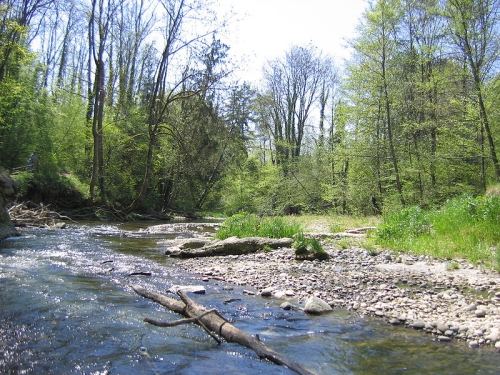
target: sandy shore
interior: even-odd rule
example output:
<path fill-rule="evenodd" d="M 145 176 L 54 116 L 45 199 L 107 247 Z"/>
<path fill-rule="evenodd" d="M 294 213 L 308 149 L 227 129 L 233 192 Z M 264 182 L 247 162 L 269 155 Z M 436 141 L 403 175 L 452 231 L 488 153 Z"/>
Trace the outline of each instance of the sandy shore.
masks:
<path fill-rule="evenodd" d="M 409 328 L 418 329 L 433 335 L 436 340 L 446 341 L 457 339 L 467 342 L 469 346 L 492 345 L 500 350 L 500 275 L 497 271 L 483 270 L 463 261 L 457 261 L 458 269 L 449 266 L 447 261 L 432 259 L 424 256 L 418 257 L 381 250 L 375 255 L 362 248 L 354 247 L 342 249 L 331 240 L 327 240 L 322 244 L 331 257 L 326 261 L 296 261 L 293 249 L 284 248 L 273 251 L 244 255 L 235 255 L 177 260 L 176 266 L 199 275 L 200 279 L 206 281 L 212 279 L 244 286 L 247 293 L 263 294 L 289 302 L 296 308 L 302 308 L 306 299 L 313 295 L 322 299 L 335 309 L 344 308 L 362 315 L 376 316 L 390 324 L 400 324 Z"/>

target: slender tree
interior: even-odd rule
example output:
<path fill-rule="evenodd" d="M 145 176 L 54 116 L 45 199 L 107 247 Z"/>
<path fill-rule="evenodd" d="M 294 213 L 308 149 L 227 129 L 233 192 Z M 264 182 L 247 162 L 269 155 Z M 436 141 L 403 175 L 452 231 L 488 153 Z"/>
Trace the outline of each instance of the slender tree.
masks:
<path fill-rule="evenodd" d="M 386 140 L 388 156 L 391 162 L 396 188 L 401 205 L 405 205 L 398 153 L 396 149 L 397 139 L 397 124 L 394 109 L 394 101 L 397 93 L 396 78 L 398 74 L 398 41 L 397 34 L 401 13 L 399 1 L 391 0 L 379 0 L 370 6 L 365 15 L 365 23 L 362 27 L 361 34 L 352 44 L 357 54 L 358 64 L 355 68 L 360 70 L 352 76 L 363 80 L 363 75 L 370 75 L 371 79 L 364 79 L 363 85 L 371 85 L 367 88 L 374 96 L 374 101 L 371 105 L 377 116 L 373 121 L 376 126 L 375 134 L 378 144 Z M 379 165 L 381 155 L 377 154 L 376 160 Z M 383 133 L 380 132 L 380 124 L 383 124 Z M 376 175 L 381 174 L 377 169 Z"/>
<path fill-rule="evenodd" d="M 280 165 L 300 156 L 305 134 L 306 126 L 311 125 L 311 115 L 319 99 L 324 81 L 329 79 L 333 63 L 330 59 L 324 57 L 312 46 L 304 47 L 294 46 L 286 53 L 284 58 L 270 61 L 265 69 L 264 77 L 269 94 L 272 99 L 273 127 L 274 143 L 276 150 L 276 162 Z"/>
<path fill-rule="evenodd" d="M 492 71 L 499 59 L 500 46 L 499 21 L 500 1 L 496 0 L 447 0 L 447 14 L 449 18 L 450 31 L 453 36 L 454 41 L 467 65 L 473 78 L 474 88 L 478 106 L 481 125 L 485 132 L 497 182 L 500 182 L 500 164 L 497 156 L 496 147 L 485 96 L 485 87 Z"/>
<path fill-rule="evenodd" d="M 212 34 L 213 28 L 208 31 L 194 34 L 188 34 L 185 29 L 191 17 L 196 18 L 204 9 L 200 2 L 196 0 L 174 0 L 170 1 L 162 0 L 160 2 L 164 12 L 162 19 L 164 23 L 161 27 L 164 45 L 156 64 L 156 70 L 154 82 L 150 89 L 147 107 L 147 127 L 148 143 L 144 174 L 140 186 L 139 191 L 133 201 L 124 211 L 129 212 L 134 210 L 140 206 L 146 197 L 154 170 L 154 154 L 158 145 L 160 132 L 165 129 L 171 105 L 176 102 L 194 95 L 207 88 L 201 87 L 191 88 L 185 83 L 191 80 L 198 72 L 189 68 L 189 61 L 185 59 L 193 48 L 204 41 L 207 36 Z M 179 73 L 179 66 L 184 66 L 183 73 Z"/>

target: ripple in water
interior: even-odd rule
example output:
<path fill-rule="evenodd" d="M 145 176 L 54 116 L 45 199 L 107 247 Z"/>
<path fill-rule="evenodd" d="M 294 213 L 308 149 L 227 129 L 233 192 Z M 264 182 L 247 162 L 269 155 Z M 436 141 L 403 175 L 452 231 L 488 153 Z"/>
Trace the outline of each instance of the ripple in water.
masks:
<path fill-rule="evenodd" d="M 143 322 L 145 317 L 161 320 L 174 320 L 180 317 L 135 294 L 128 285 L 132 282 L 164 293 L 172 285 L 201 283 L 197 276 L 183 273 L 170 265 L 171 261 L 163 255 L 165 240 L 179 229 L 179 224 L 168 229 L 146 224 L 106 225 L 90 223 L 60 231 L 28 230 L 23 237 L 9 239 L 0 245 L 0 374 L 154 374 L 161 373 L 184 374 L 293 374 L 290 370 L 260 360 L 249 350 L 231 343 L 219 345 L 198 327 L 185 325 L 171 328 L 154 327 Z M 342 310 L 322 317 L 305 316 L 301 311 L 284 311 L 279 308 L 280 301 L 245 295 L 239 287 L 227 291 L 219 282 L 204 283 L 208 294 L 192 297 L 209 308 L 215 307 L 239 328 L 258 337 L 272 348 L 298 361 L 318 374 L 424 374 L 499 374 L 498 354 L 488 348 L 470 349 L 462 343 L 438 343 L 420 332 L 389 326 L 376 320 L 360 318 Z M 136 271 L 148 271 L 152 276 L 129 276 Z"/>

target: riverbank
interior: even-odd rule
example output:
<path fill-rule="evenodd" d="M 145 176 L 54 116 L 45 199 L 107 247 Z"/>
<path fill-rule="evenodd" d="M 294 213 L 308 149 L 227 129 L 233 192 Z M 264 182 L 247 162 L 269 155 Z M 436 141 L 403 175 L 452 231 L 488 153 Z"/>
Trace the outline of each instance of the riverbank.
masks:
<path fill-rule="evenodd" d="M 278 298 L 284 301 L 283 308 L 302 308 L 306 299 L 314 295 L 326 301 L 335 309 L 347 309 L 363 316 L 370 315 L 382 319 L 389 324 L 400 325 L 420 330 L 432 335 L 432 339 L 442 341 L 457 339 L 465 341 L 470 346 L 491 345 L 500 350 L 500 276 L 499 272 L 478 268 L 464 261 L 457 260 L 452 263 L 423 256 L 418 257 L 384 250 L 376 253 L 354 246 L 342 250 L 333 240 L 323 240 L 323 246 L 330 256 L 328 261 L 297 261 L 292 248 L 282 248 L 274 251 L 243 255 L 218 256 L 206 258 L 196 258 L 176 261 L 174 265 L 199 276 L 200 281 L 216 280 L 244 286 L 247 294 L 255 294 L 257 298 Z"/>

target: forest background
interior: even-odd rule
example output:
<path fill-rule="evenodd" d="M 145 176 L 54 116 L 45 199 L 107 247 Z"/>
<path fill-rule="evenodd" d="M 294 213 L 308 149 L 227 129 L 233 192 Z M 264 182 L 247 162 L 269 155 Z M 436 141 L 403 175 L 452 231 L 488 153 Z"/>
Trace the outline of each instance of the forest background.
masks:
<path fill-rule="evenodd" d="M 287 214 L 305 212 L 368 215 L 394 211 L 406 206 L 437 207 L 452 197 L 466 193 L 479 195 L 500 182 L 500 165 L 497 154 L 500 121 L 499 58 L 499 0 L 371 0 L 359 23 L 357 36 L 348 41 L 354 53 L 343 68 L 312 44 L 293 46 L 279 58 L 266 62 L 259 87 L 234 79 L 230 46 L 221 42 L 226 20 L 217 20 L 210 2 L 198 0 L 1 0 L 0 11 L 0 167 L 12 173 L 21 183 L 24 198 L 52 203 L 61 208 L 105 206 L 123 214 L 140 211 L 171 212 L 221 212 L 228 215 L 243 211 L 263 215 Z M 34 174 L 25 171 L 28 157 L 35 149 L 41 162 Z"/>

